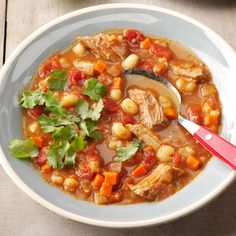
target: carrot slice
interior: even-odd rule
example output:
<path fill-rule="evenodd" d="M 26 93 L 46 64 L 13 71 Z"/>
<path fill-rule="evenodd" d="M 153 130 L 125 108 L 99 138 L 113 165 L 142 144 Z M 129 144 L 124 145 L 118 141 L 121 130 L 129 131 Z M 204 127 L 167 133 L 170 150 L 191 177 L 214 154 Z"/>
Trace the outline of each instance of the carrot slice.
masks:
<path fill-rule="evenodd" d="M 31 138 L 35 143 L 38 147 L 38 148 L 42 148 L 43 146 L 43 138 L 40 136 L 32 136 Z"/>
<path fill-rule="evenodd" d="M 46 163 L 47 164 L 44 164 L 41 168 L 40 172 L 43 174 L 49 173 L 53 170 L 52 169 L 50 165 Z"/>
<path fill-rule="evenodd" d="M 120 77 L 115 77 L 112 82 L 111 87 L 113 89 L 122 89 L 124 84 L 124 80 Z"/>
<path fill-rule="evenodd" d="M 105 183 L 111 184 L 112 185 L 116 185 L 118 182 L 118 177 L 119 177 L 117 172 L 104 172 L 105 179 Z"/>
<path fill-rule="evenodd" d="M 200 160 L 199 160 L 193 156 L 189 156 L 186 161 L 187 166 L 192 169 L 195 170 L 199 169 L 201 164 Z"/>
<path fill-rule="evenodd" d="M 168 107 L 164 109 L 164 113 L 167 118 L 173 120 L 177 118 L 177 114 L 175 110 L 171 107 Z"/>
<path fill-rule="evenodd" d="M 98 61 L 95 66 L 94 69 L 95 70 L 100 73 L 103 73 L 106 68 L 106 64 L 100 61 Z"/>
<path fill-rule="evenodd" d="M 133 170 L 132 173 L 133 176 L 138 177 L 144 176 L 147 172 L 147 171 L 144 166 L 145 165 L 140 164 L 142 165 L 140 165 Z"/>
<path fill-rule="evenodd" d="M 112 194 L 112 187 L 114 186 L 108 183 L 105 183 L 105 181 L 102 185 L 101 189 L 100 190 L 100 194 L 103 196 L 110 197 Z"/>
<path fill-rule="evenodd" d="M 100 174 L 96 174 L 96 175 L 93 181 L 93 187 L 97 189 L 99 189 L 102 185 L 104 181 L 104 176 L 103 176 Z"/>
<path fill-rule="evenodd" d="M 151 45 L 151 39 L 150 38 L 146 38 L 146 39 L 142 41 L 140 46 L 141 48 L 148 49 Z"/>

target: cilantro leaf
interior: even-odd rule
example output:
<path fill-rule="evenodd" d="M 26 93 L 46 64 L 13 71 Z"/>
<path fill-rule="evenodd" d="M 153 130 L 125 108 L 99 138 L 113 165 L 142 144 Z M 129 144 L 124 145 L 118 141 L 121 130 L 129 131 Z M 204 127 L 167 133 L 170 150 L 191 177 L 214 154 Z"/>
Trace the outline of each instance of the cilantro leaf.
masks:
<path fill-rule="evenodd" d="M 52 135 L 52 137 L 53 137 L 55 141 L 62 140 L 66 140 L 70 141 L 70 140 L 78 135 L 76 131 L 73 127 L 72 125 L 69 125 L 65 127 L 62 126 L 57 129 Z"/>
<path fill-rule="evenodd" d="M 62 169 L 64 166 L 63 158 L 66 154 L 69 148 L 70 148 L 70 144 L 66 141 L 61 141 L 63 142 L 55 143 L 49 146 L 48 154 L 48 158 L 47 161 L 50 166 L 54 169 Z"/>
<path fill-rule="evenodd" d="M 56 114 L 58 115 L 62 115 L 64 111 L 64 110 L 59 103 L 55 97 L 54 97 L 52 92 L 47 92 L 47 94 L 46 92 L 44 96 L 45 98 L 45 111 L 51 112 Z"/>
<path fill-rule="evenodd" d="M 39 117 L 38 121 L 43 131 L 47 133 L 56 131 L 59 126 L 63 126 L 72 124 L 73 122 L 67 119 L 61 118 L 63 117 L 54 116 L 50 117 L 43 114 Z"/>
<path fill-rule="evenodd" d="M 85 82 L 86 88 L 81 92 L 84 94 L 88 96 L 92 99 L 94 100 L 98 100 L 106 94 L 106 90 L 107 90 L 106 86 L 99 82 L 98 82 L 96 78 L 91 78 L 86 81 Z"/>
<path fill-rule="evenodd" d="M 19 103 L 22 107 L 26 108 L 31 109 L 37 105 L 43 105 L 45 101 L 44 95 L 43 92 L 39 91 L 24 91 L 20 99 L 19 98 Z"/>
<path fill-rule="evenodd" d="M 96 131 L 91 132 L 89 136 L 95 140 L 101 140 L 103 138 L 102 133 L 98 130 L 94 130 Z"/>
<path fill-rule="evenodd" d="M 101 100 L 100 98 L 94 109 L 89 111 L 88 117 L 86 118 L 90 118 L 94 121 L 96 121 L 100 118 L 101 114 L 102 111 L 104 106 L 102 98 Z"/>
<path fill-rule="evenodd" d="M 116 161 L 123 161 L 121 162 L 128 160 L 132 158 L 141 146 L 141 143 L 136 139 L 132 139 L 134 140 L 125 147 L 118 147 L 116 150 L 116 157 L 113 159 Z"/>
<path fill-rule="evenodd" d="M 85 119 L 87 120 L 81 121 L 80 126 L 80 127 L 86 134 L 88 136 L 96 140 L 98 140 L 102 139 L 102 135 L 100 131 L 96 130 L 98 129 L 98 127 L 94 121 L 90 119 Z"/>
<path fill-rule="evenodd" d="M 84 120 L 89 118 L 93 120 L 93 121 L 97 121 L 100 117 L 104 106 L 103 101 L 102 99 L 99 99 L 98 103 L 97 103 L 95 108 L 93 109 L 89 109 L 89 106 L 87 102 L 82 100 L 80 101 L 79 102 L 77 106 L 77 112 L 80 117 Z"/>
<path fill-rule="evenodd" d="M 65 116 L 65 119 L 74 123 L 79 123 L 80 121 L 80 120 L 79 116 L 73 115 L 74 114 L 69 114 Z"/>
<path fill-rule="evenodd" d="M 48 83 L 48 87 L 53 90 L 64 91 L 67 87 L 67 81 L 66 79 L 67 75 L 67 71 L 58 69 L 55 69 L 55 70 L 51 72 L 50 76 L 47 81 Z"/>
<path fill-rule="evenodd" d="M 75 140 L 71 143 L 71 147 L 72 147 L 74 151 L 79 152 L 87 148 L 88 144 L 89 143 L 85 140 L 85 136 L 81 135 L 79 135 L 79 136 L 75 138 Z"/>
<path fill-rule="evenodd" d="M 87 118 L 89 111 L 89 106 L 87 102 L 82 100 L 80 100 L 77 105 L 77 112 L 78 114 L 83 120 Z"/>
<path fill-rule="evenodd" d="M 67 150 L 66 154 L 65 159 L 64 161 L 65 165 L 71 165 L 75 164 L 75 160 L 76 154 L 72 147 L 71 147 Z"/>
<path fill-rule="evenodd" d="M 37 156 L 38 154 L 38 149 L 34 141 L 31 139 L 21 140 L 19 139 L 15 139 L 11 141 L 8 147 L 12 156 L 18 158 L 27 158 L 31 157 L 32 158 Z"/>

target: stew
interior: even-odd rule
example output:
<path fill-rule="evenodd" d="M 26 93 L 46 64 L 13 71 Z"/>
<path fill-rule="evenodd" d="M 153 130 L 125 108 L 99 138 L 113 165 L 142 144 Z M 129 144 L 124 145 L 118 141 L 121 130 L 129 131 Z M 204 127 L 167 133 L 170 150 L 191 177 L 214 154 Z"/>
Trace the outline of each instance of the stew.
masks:
<path fill-rule="evenodd" d="M 19 103 L 22 108 L 23 116 L 23 131 L 26 139 L 16 139 L 10 142 L 9 147 L 12 156 L 19 158 L 30 158 L 45 180 L 55 186 L 79 199 L 83 199 L 100 204 L 120 203 L 125 204 L 150 201 L 157 201 L 167 198 L 190 182 L 204 167 L 212 155 L 206 150 L 183 128 L 178 125 L 175 121 L 177 114 L 175 98 L 169 94 L 168 90 L 157 86 L 157 82 L 137 76 L 131 76 L 124 79 L 123 73 L 125 69 L 139 68 L 159 74 L 167 78 L 181 92 L 183 103 L 181 110 L 182 115 L 199 124 L 203 125 L 217 133 L 220 127 L 221 117 L 221 107 L 217 90 L 212 81 L 211 74 L 206 65 L 189 50 L 172 40 L 160 37 L 145 35 L 140 31 L 131 29 L 109 31 L 90 36 L 77 37 L 73 44 L 67 49 L 54 54 L 42 62 L 30 85 L 19 98 Z"/>

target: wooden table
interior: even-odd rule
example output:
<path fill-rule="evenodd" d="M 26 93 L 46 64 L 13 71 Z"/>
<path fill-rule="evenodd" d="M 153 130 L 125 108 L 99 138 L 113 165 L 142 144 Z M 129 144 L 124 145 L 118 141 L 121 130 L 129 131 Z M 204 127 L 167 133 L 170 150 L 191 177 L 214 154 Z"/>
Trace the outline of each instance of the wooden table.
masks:
<path fill-rule="evenodd" d="M 59 236 L 86 235 L 99 235 L 103 236 L 130 235 L 140 236 L 147 235 L 215 235 L 236 235 L 236 182 L 217 199 L 206 207 L 191 215 L 171 223 L 146 229 L 127 230 L 115 230 L 96 227 L 74 222 L 63 218 L 51 212 L 33 201 L 14 184 L 0 166 L 0 236 L 32 236 L 50 236 L 55 235 Z M 22 40 L 40 26 L 57 17 L 74 10 L 89 6 L 101 4 L 127 1 L 99 0 L 0 0 L 0 66 L 10 54 L 18 45 Z M 136 2 L 150 4 L 175 10 L 190 16 L 201 21 L 221 35 L 236 49 L 236 1 L 218 0 L 146 0 L 134 1 L 129 2 Z"/>

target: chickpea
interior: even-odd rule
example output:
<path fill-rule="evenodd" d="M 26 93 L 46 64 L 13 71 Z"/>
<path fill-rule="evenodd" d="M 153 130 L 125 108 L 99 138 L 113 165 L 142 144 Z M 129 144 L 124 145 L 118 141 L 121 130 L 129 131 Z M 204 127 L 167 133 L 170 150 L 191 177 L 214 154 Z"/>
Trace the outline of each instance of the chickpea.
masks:
<path fill-rule="evenodd" d="M 40 127 L 38 123 L 39 122 L 33 122 L 29 127 L 30 132 L 33 133 L 37 133 L 35 132 L 39 131 Z"/>
<path fill-rule="evenodd" d="M 66 94 L 68 95 L 64 95 L 62 98 L 60 103 L 62 107 L 69 107 L 73 106 L 79 101 L 79 97 L 77 95 L 73 94 Z"/>
<path fill-rule="evenodd" d="M 130 138 L 132 134 L 129 129 L 125 128 L 123 124 L 121 123 L 113 123 L 112 127 L 112 131 L 115 136 L 121 139 L 128 139 Z"/>
<path fill-rule="evenodd" d="M 190 93 L 190 92 L 194 91 L 194 90 L 196 87 L 196 83 L 192 81 L 191 82 L 187 82 L 185 85 L 184 92 Z"/>
<path fill-rule="evenodd" d="M 121 99 L 122 95 L 122 91 L 119 89 L 112 89 L 110 92 L 110 97 L 115 101 L 119 101 Z"/>
<path fill-rule="evenodd" d="M 123 146 L 123 142 L 122 141 L 117 139 L 118 138 L 112 137 L 109 143 L 108 144 L 108 148 L 112 150 L 114 150 L 118 147 L 119 147 Z"/>
<path fill-rule="evenodd" d="M 63 183 L 64 189 L 69 192 L 75 192 L 77 188 L 79 185 L 78 181 L 73 178 L 66 178 Z"/>
<path fill-rule="evenodd" d="M 171 107 L 172 105 L 170 99 L 164 96 L 159 96 L 159 104 L 164 108 Z"/>
<path fill-rule="evenodd" d="M 176 83 L 177 88 L 181 91 L 184 92 L 188 93 L 193 92 L 193 91 L 196 87 L 196 83 L 192 81 L 188 81 L 185 79 L 181 78 L 177 80 Z"/>
<path fill-rule="evenodd" d="M 79 56 L 81 56 L 86 52 L 86 48 L 80 43 L 76 44 L 73 48 L 73 52 Z"/>
<path fill-rule="evenodd" d="M 131 69 L 137 66 L 139 60 L 139 56 L 135 54 L 132 54 L 128 56 L 122 63 L 122 67 L 125 69 Z"/>
<path fill-rule="evenodd" d="M 60 61 L 60 65 L 64 68 L 68 68 L 70 65 L 65 58 L 60 58 L 59 63 Z"/>
<path fill-rule="evenodd" d="M 195 154 L 195 150 L 189 146 L 185 146 L 185 147 L 178 148 L 180 149 L 178 151 L 181 156 L 186 157 L 190 156 Z"/>
<path fill-rule="evenodd" d="M 51 177 L 52 184 L 53 183 L 57 185 L 62 185 L 63 183 L 63 177 L 62 177 L 58 175 L 53 174 Z"/>
<path fill-rule="evenodd" d="M 156 155 L 158 159 L 162 162 L 168 162 L 172 160 L 170 159 L 172 159 L 175 152 L 175 150 L 172 146 L 168 145 L 162 145 L 157 151 Z"/>
<path fill-rule="evenodd" d="M 123 100 L 121 104 L 122 109 L 126 112 L 132 115 L 134 115 L 138 114 L 139 110 L 138 106 L 132 99 L 128 98 L 127 98 Z"/>

